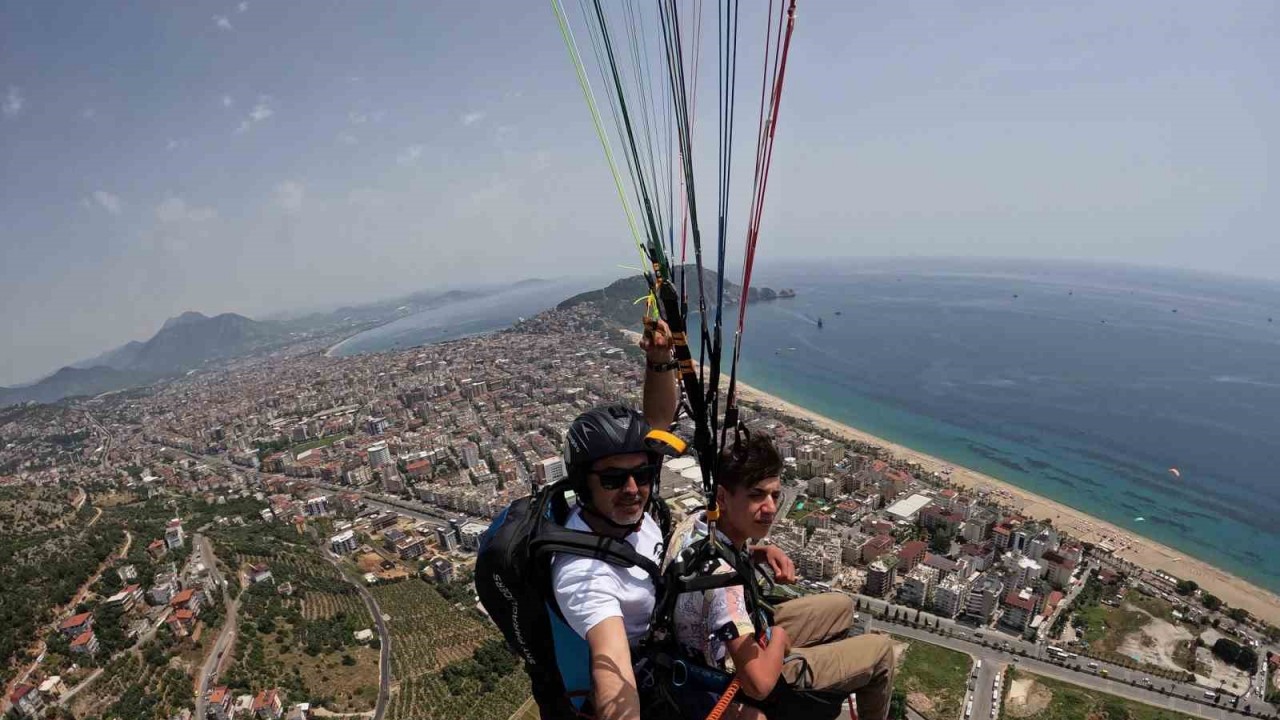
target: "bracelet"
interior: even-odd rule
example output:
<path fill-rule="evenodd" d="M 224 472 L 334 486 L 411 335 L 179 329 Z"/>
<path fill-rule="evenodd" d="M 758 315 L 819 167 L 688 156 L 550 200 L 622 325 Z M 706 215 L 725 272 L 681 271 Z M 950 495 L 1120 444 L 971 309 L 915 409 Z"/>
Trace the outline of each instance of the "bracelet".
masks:
<path fill-rule="evenodd" d="M 663 362 L 647 362 L 647 367 L 650 371 L 659 373 L 672 371 L 678 369 L 679 364 L 675 359 Z"/>

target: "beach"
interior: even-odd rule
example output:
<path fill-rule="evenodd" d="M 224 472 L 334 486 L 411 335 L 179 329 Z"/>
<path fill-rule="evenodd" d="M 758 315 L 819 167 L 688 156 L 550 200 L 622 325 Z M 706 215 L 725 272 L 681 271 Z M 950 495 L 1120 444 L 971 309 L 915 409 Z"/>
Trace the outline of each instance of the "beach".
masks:
<path fill-rule="evenodd" d="M 1161 570 L 1177 577 L 1195 581 L 1204 590 L 1217 596 L 1230 606 L 1244 608 L 1253 615 L 1273 625 L 1280 626 L 1280 597 L 1200 560 L 1054 501 L 993 477 L 889 441 L 806 409 L 746 384 L 738 380 L 740 401 L 761 405 L 782 414 L 811 421 L 820 427 L 841 437 L 885 448 L 899 458 L 917 463 L 925 470 L 948 476 L 953 483 L 973 491 L 986 491 L 1027 518 L 1052 521 L 1054 527 L 1086 542 L 1107 543 L 1114 547 L 1116 557 L 1148 570 Z"/>

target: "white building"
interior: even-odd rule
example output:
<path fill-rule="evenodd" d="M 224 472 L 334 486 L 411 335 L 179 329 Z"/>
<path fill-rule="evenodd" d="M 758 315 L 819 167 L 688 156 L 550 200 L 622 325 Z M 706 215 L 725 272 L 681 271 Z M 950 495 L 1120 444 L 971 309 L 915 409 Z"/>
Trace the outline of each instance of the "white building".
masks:
<path fill-rule="evenodd" d="M 541 460 L 537 469 L 535 469 L 535 477 L 540 480 L 540 484 L 550 484 L 568 477 L 563 459 L 558 457 L 552 457 Z"/>
<path fill-rule="evenodd" d="M 999 604 L 1004 590 L 1004 585 L 999 579 L 989 575 L 981 575 L 969 590 L 965 600 L 964 615 L 977 620 L 984 625 L 990 623 Z"/>
<path fill-rule="evenodd" d="M 347 530 L 330 537 L 330 543 L 331 549 L 335 554 L 342 555 L 350 553 L 355 551 L 359 544 L 352 530 Z"/>
<path fill-rule="evenodd" d="M 373 444 L 367 448 L 369 466 L 376 468 L 391 464 L 392 461 L 391 454 L 385 441 Z"/>
<path fill-rule="evenodd" d="M 899 591 L 899 600 L 904 604 L 919 608 L 928 608 L 933 604 L 939 573 L 937 569 L 922 565 L 918 565 L 904 579 Z"/>
<path fill-rule="evenodd" d="M 305 512 L 307 516 L 323 516 L 329 513 L 327 502 L 327 496 L 323 495 L 311 498 L 306 501 Z"/>
<path fill-rule="evenodd" d="M 955 618 L 963 607 L 968 593 L 968 587 L 960 578 L 950 577 L 940 582 L 935 589 L 934 594 L 933 609 L 934 613 L 942 617 Z"/>
<path fill-rule="evenodd" d="M 841 489 L 841 484 L 829 477 L 814 477 L 809 480 L 807 488 L 810 497 L 821 498 L 825 500 L 832 500 Z"/>
<path fill-rule="evenodd" d="M 923 508 L 934 501 L 931 497 L 917 493 L 896 502 L 887 508 L 885 512 L 894 520 L 911 523 L 915 522 Z"/>
<path fill-rule="evenodd" d="M 165 543 L 167 548 L 171 550 L 183 547 L 185 537 L 180 519 L 174 518 L 168 522 L 165 532 Z"/>
<path fill-rule="evenodd" d="M 478 548 L 479 538 L 488 528 L 482 524 L 469 522 L 462 525 L 458 532 L 461 537 L 461 547 L 465 550 L 473 551 Z"/>

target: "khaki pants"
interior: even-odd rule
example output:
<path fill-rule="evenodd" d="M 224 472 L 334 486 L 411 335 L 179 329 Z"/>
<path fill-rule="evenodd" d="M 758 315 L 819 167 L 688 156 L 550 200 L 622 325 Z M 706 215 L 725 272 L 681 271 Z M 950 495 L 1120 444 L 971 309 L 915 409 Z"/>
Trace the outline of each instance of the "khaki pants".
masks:
<path fill-rule="evenodd" d="M 793 645 L 792 656 L 803 658 L 804 662 L 793 659 L 784 664 L 782 676 L 793 688 L 856 694 L 859 720 L 886 720 L 890 703 L 895 664 L 891 640 L 885 635 L 864 635 L 850 638 L 845 636 L 853 623 L 854 598 L 838 593 L 825 593 L 800 598 L 780 604 L 775 615 L 775 623 L 784 627 Z"/>

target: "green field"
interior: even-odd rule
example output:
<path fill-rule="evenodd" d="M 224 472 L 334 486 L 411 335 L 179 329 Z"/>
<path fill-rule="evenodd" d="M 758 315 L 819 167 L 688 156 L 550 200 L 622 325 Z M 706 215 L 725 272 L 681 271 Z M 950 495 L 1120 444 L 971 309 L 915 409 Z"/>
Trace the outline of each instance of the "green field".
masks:
<path fill-rule="evenodd" d="M 1004 703 L 1005 717 L 1021 720 L 1091 720 L 1104 717 L 1108 720 L 1193 720 L 1192 716 L 1158 708 L 1112 695 L 1010 668 L 1008 672 L 1012 682 Z M 1028 687 L 1025 681 L 1032 681 Z"/>
<path fill-rule="evenodd" d="M 922 642 L 917 641 L 910 644 L 899 667 L 895 682 L 896 686 L 907 694 L 908 703 L 918 712 L 929 720 L 953 720 L 959 717 L 964 700 L 967 680 L 972 666 L 972 659 L 966 654 Z"/>
<path fill-rule="evenodd" d="M 1127 593 L 1118 607 L 1102 604 L 1101 595 L 1111 596 L 1109 592 L 1088 592 L 1089 587 L 1080 596 L 1083 601 L 1074 615 L 1074 622 L 1082 627 L 1082 637 L 1093 652 L 1114 652 L 1126 636 L 1141 629 L 1150 620 L 1144 612 L 1124 606 L 1130 604 L 1143 609 L 1158 617 L 1170 617 L 1171 609 L 1168 604 L 1133 591 Z"/>

